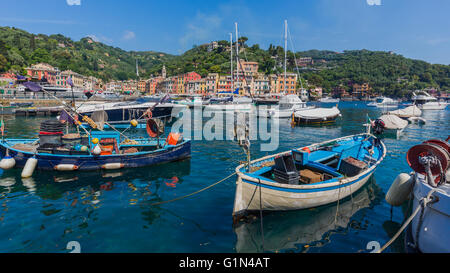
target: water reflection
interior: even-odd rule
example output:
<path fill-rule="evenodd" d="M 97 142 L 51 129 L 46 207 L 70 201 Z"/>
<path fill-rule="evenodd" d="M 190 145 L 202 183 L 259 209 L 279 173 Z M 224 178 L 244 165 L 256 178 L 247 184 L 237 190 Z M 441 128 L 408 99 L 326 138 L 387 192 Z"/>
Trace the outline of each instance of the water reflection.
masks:
<path fill-rule="evenodd" d="M 263 216 L 264 247 L 261 234 L 261 225 L 259 216 L 240 224 L 234 229 L 237 236 L 236 251 L 243 253 L 270 251 L 268 252 L 300 251 L 312 246 L 321 246 L 329 242 L 329 238 L 333 232 L 341 231 L 350 227 L 353 229 L 359 229 L 363 228 L 361 222 L 351 218 L 362 209 L 367 208 L 377 201 L 377 192 L 381 191 L 374 182 L 371 182 L 361 189 L 354 195 L 339 203 L 307 210 L 284 212 L 274 212 Z"/>

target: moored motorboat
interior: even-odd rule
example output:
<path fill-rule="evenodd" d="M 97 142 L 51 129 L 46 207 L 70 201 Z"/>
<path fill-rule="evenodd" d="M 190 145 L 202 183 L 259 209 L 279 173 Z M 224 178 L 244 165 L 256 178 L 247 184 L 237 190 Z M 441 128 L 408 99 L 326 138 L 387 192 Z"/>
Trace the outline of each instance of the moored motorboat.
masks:
<path fill-rule="evenodd" d="M 414 172 L 410 174 L 404 173 L 399 174 L 391 186 L 386 196 L 386 201 L 393 206 L 400 206 L 409 199 L 412 200 L 412 209 L 403 227 L 406 228 L 405 239 L 405 248 L 407 252 L 442 253 L 450 253 L 450 236 L 448 232 L 450 225 L 450 144 L 447 142 L 450 137 L 445 141 L 434 139 L 428 140 L 409 149 L 406 156 L 407 161 L 409 165 Z M 398 234 L 404 230 L 399 230 Z"/>
<path fill-rule="evenodd" d="M 387 112 L 390 114 L 395 115 L 401 118 L 407 119 L 413 117 L 420 117 L 422 114 L 422 112 L 417 106 L 414 105 L 410 106 L 409 106 L 403 109 L 399 109 Z"/>
<path fill-rule="evenodd" d="M 386 146 L 373 135 L 366 133 L 355 135 L 347 136 L 268 156 L 252 161 L 248 164 L 242 164 L 235 169 L 238 176 L 233 213 L 236 219 L 247 211 L 264 211 L 293 210 L 310 208 L 332 203 L 351 195 L 365 184 L 386 155 Z"/>
<path fill-rule="evenodd" d="M 386 108 L 394 108 L 398 106 L 398 101 L 394 100 L 390 98 L 384 97 L 379 97 L 374 101 L 372 102 L 367 104 L 367 106 L 371 107 Z"/>
<path fill-rule="evenodd" d="M 144 115 L 149 108 L 153 108 L 152 115 L 156 118 L 170 117 L 178 113 L 188 106 L 163 101 L 159 102 L 148 98 L 140 98 L 134 101 L 116 102 L 97 104 L 84 104 L 77 108 L 77 112 L 79 113 L 80 117 L 85 115 L 89 117 L 96 111 L 106 111 L 110 123 L 130 123 L 131 120 L 135 119 L 139 121 L 145 121 Z"/>
<path fill-rule="evenodd" d="M 374 133 L 374 134 L 378 135 L 385 134 L 395 134 L 396 137 L 398 137 L 408 125 L 408 121 L 401 118 L 396 115 L 392 114 L 386 114 L 381 116 L 377 119 L 372 122 L 371 121 L 371 126 Z"/>
<path fill-rule="evenodd" d="M 236 97 L 232 96 L 224 100 L 211 99 L 209 104 L 205 106 L 205 110 L 214 111 L 238 112 L 250 112 L 252 109 L 253 104 L 253 100 L 251 98 L 245 97 Z"/>
<path fill-rule="evenodd" d="M 314 125 L 327 124 L 335 122 L 336 120 L 341 114 L 338 108 L 336 106 L 331 108 L 316 108 L 304 110 L 298 110 L 294 112 L 293 117 L 293 123 L 297 125 L 306 125 L 310 124 Z"/>
<path fill-rule="evenodd" d="M 261 105 L 258 110 L 258 117 L 283 118 L 290 118 L 295 111 L 306 110 L 315 108 L 312 106 L 307 106 L 305 101 L 304 103 L 297 95 L 286 95 L 281 98 L 278 104 L 266 110 L 265 108 L 261 109 Z"/>
<path fill-rule="evenodd" d="M 419 108 L 423 110 L 442 110 L 446 108 L 448 104 L 447 102 L 443 101 L 438 101 L 438 99 L 432 96 L 425 91 L 417 91 L 413 92 L 412 100 L 414 104 L 415 105 Z"/>
<path fill-rule="evenodd" d="M 324 103 L 339 103 L 340 101 L 340 99 L 338 98 L 326 97 L 322 97 L 324 98 L 319 99 L 319 102 Z"/>

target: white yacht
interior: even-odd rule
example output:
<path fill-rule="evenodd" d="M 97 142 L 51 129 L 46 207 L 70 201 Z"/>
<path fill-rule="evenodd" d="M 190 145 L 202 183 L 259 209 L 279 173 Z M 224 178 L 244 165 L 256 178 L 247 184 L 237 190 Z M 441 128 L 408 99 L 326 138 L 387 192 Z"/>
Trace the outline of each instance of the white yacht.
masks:
<path fill-rule="evenodd" d="M 390 98 L 384 97 L 377 97 L 376 100 L 366 105 L 370 107 L 387 108 L 391 108 L 398 107 L 398 101 L 394 100 Z"/>
<path fill-rule="evenodd" d="M 413 92 L 412 100 L 415 106 L 416 105 L 419 109 L 424 110 L 441 110 L 445 109 L 448 104 L 448 103 L 443 101 L 439 101 L 434 97 L 424 91 L 415 91 L 417 92 Z"/>
<path fill-rule="evenodd" d="M 282 97 L 277 105 L 272 107 L 266 111 L 258 109 L 258 116 L 262 117 L 281 118 L 290 118 L 295 111 L 305 110 L 315 108 L 312 106 L 307 106 L 305 102 L 300 99 L 297 95 L 287 95 Z"/>
<path fill-rule="evenodd" d="M 324 97 L 320 99 L 319 102 L 324 103 L 339 103 L 340 101 L 340 99 L 338 98 L 326 97 Z"/>
<path fill-rule="evenodd" d="M 224 99 L 210 99 L 209 104 L 210 105 L 207 105 L 205 109 L 207 110 L 214 111 L 237 111 L 250 112 L 252 109 L 253 104 L 253 100 L 251 98 L 245 97 L 237 97 L 231 96 L 231 97 Z"/>
<path fill-rule="evenodd" d="M 105 111 L 108 116 L 108 122 L 113 123 L 128 123 L 133 119 L 140 121 L 144 121 L 145 119 L 144 113 L 150 108 L 154 107 L 152 111 L 152 116 L 156 118 L 166 118 L 177 115 L 181 110 L 186 109 L 187 106 L 166 102 L 159 103 L 150 98 L 140 98 L 133 101 L 98 103 L 87 103 L 78 107 L 78 114 L 90 116 L 96 111 Z"/>

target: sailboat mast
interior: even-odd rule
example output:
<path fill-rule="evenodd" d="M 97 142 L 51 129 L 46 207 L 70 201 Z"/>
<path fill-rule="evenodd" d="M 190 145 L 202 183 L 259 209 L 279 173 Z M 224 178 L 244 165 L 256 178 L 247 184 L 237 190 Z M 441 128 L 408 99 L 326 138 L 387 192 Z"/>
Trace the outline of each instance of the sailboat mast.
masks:
<path fill-rule="evenodd" d="M 232 91 L 234 91 L 234 85 L 233 68 L 233 37 L 231 32 L 230 35 L 230 69 L 232 85 Z"/>
<path fill-rule="evenodd" d="M 236 73 L 236 80 L 237 84 L 236 84 L 238 88 L 240 88 L 239 81 L 239 52 L 238 31 L 238 24 L 236 21 L 235 25 L 236 37 L 235 35 L 236 43 L 236 68 L 237 66 Z"/>
<path fill-rule="evenodd" d="M 287 20 L 285 20 L 285 44 L 284 49 L 285 53 L 284 64 L 284 92 L 286 95 L 286 83 L 287 67 L 286 69 L 287 63 Z"/>

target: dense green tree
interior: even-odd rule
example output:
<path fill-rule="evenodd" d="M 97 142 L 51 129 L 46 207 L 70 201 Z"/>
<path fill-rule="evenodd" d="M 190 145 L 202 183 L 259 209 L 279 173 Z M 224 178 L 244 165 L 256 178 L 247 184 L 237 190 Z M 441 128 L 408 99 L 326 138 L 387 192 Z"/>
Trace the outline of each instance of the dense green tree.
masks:
<path fill-rule="evenodd" d="M 16 28 L 0 27 L 0 71 L 22 68 L 40 62 L 46 62 L 62 70 L 70 69 L 81 74 L 95 76 L 107 81 L 113 79 L 124 80 L 136 78 L 135 64 L 139 59 L 140 78 L 147 78 L 153 75 L 160 75 L 162 66 L 165 65 L 169 76 L 195 71 L 204 76 L 211 72 L 225 74 L 230 73 L 230 62 L 229 41 L 224 40 L 218 41 L 219 47 L 211 52 L 207 51 L 207 45 L 196 46 L 182 54 L 177 56 L 154 51 L 128 52 L 116 47 L 112 47 L 85 37 L 79 41 L 74 41 L 60 34 L 47 36 L 43 34 L 32 34 Z M 430 64 L 424 61 L 408 59 L 400 55 L 387 52 L 363 50 L 350 50 L 339 53 L 325 50 L 309 50 L 300 52 L 287 51 L 287 72 L 297 72 L 303 80 L 303 85 L 307 87 L 306 79 L 311 86 L 322 86 L 325 92 L 329 92 L 335 87 L 341 85 L 347 90 L 351 90 L 352 84 L 368 82 L 372 88 L 374 92 L 396 96 L 403 96 L 408 94 L 408 90 L 420 89 L 427 87 L 434 87 L 444 90 L 450 89 L 450 65 Z M 248 37 L 240 37 L 241 49 L 239 56 L 242 60 L 255 61 L 259 63 L 259 72 L 267 74 L 283 73 L 284 59 L 284 47 L 270 44 L 267 50 L 261 49 L 259 45 L 247 46 Z M 296 70 L 296 60 L 302 57 L 311 57 L 314 63 Z"/>

